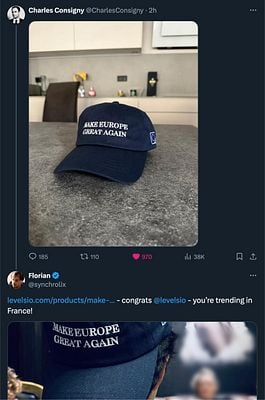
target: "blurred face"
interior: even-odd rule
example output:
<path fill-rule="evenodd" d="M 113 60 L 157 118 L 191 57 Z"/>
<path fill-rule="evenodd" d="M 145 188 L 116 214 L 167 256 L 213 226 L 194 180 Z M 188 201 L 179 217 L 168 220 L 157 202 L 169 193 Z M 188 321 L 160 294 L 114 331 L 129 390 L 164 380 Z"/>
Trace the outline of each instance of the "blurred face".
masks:
<path fill-rule="evenodd" d="M 19 16 L 19 11 L 16 7 L 14 8 L 13 8 L 11 12 L 12 12 L 13 19 L 14 18 L 18 18 Z"/>
<path fill-rule="evenodd" d="M 11 284 L 14 289 L 18 289 L 21 288 L 21 287 L 23 283 L 24 282 L 19 279 L 21 278 L 17 276 L 13 276 L 11 282 Z"/>
<path fill-rule="evenodd" d="M 218 389 L 217 384 L 213 378 L 211 377 L 202 377 L 198 383 L 196 387 L 196 393 L 199 398 L 203 400 L 210 400 L 214 399 L 217 393 Z"/>

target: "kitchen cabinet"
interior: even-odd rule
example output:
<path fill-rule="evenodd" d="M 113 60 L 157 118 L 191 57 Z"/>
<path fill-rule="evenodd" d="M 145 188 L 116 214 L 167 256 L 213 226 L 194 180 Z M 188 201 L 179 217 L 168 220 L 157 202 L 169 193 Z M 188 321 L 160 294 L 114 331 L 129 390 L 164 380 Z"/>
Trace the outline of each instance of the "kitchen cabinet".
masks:
<path fill-rule="evenodd" d="M 138 107 L 145 111 L 153 122 L 155 124 L 172 124 L 189 125 L 198 126 L 198 101 L 197 97 L 166 97 L 162 98 L 144 97 L 138 97 Z"/>
<path fill-rule="evenodd" d="M 78 98 L 77 107 L 77 115 L 79 116 L 86 107 L 100 103 L 107 102 L 119 101 L 120 103 L 130 105 L 128 106 L 138 107 L 138 103 L 137 98 L 123 97 L 125 98 L 114 98 L 104 97 L 106 98 L 98 97 L 91 98 Z M 44 106 L 45 100 L 45 96 L 29 96 L 29 122 L 38 122 L 42 121 Z"/>
<path fill-rule="evenodd" d="M 42 52 L 65 51 L 86 50 L 130 49 L 140 49 L 142 46 L 142 36 L 143 22 L 103 22 L 97 21 L 95 22 L 34 22 L 30 24 L 29 31 L 29 50 L 31 53 Z"/>
<path fill-rule="evenodd" d="M 171 124 L 188 125 L 198 126 L 198 100 L 196 96 L 191 97 L 132 97 L 116 98 L 118 97 L 108 98 L 97 97 L 91 98 L 78 98 L 78 117 L 86 107 L 99 103 L 118 101 L 121 103 L 140 108 L 148 114 L 154 124 L 163 124 L 167 125 Z M 42 117 L 45 99 L 45 97 L 31 96 L 33 97 L 29 97 L 29 122 L 37 122 L 42 121 Z"/>
<path fill-rule="evenodd" d="M 196 47 L 198 46 L 198 26 L 196 22 L 192 21 L 168 21 L 160 22 L 158 21 L 153 23 L 153 31 L 152 48 L 161 48 Z"/>
<path fill-rule="evenodd" d="M 142 30 L 143 22 L 104 22 L 96 21 L 94 22 L 79 22 L 74 24 L 75 40 L 75 50 L 87 50 L 122 49 L 142 48 Z"/>
<path fill-rule="evenodd" d="M 29 52 L 38 52 L 57 51 L 74 50 L 74 23 L 70 22 L 34 22 L 30 24 L 29 29 Z"/>

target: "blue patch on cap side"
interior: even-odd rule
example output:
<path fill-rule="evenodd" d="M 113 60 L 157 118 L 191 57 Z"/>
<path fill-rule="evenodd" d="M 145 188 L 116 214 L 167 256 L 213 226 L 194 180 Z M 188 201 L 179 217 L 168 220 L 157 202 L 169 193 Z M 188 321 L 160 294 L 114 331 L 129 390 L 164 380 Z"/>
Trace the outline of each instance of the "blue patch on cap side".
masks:
<path fill-rule="evenodd" d="M 153 131 L 149 133 L 150 137 L 150 141 L 152 145 L 156 144 L 156 133 L 157 132 Z"/>

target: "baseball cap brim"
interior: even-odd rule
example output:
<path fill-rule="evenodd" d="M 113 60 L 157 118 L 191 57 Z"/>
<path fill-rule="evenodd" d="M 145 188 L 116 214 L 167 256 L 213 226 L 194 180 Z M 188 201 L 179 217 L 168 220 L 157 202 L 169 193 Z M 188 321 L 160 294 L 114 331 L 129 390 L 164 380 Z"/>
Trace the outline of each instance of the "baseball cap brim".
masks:
<path fill-rule="evenodd" d="M 71 367 L 59 374 L 51 386 L 47 385 L 44 395 L 44 399 L 50 399 L 93 400 L 119 400 L 142 400 L 147 399 L 149 393 L 152 385 L 157 359 L 157 347 L 154 350 L 132 361 L 116 365 L 97 368 L 92 368 L 74 369 Z"/>
<path fill-rule="evenodd" d="M 90 173 L 104 177 L 108 179 L 122 183 L 132 183 L 138 180 L 142 174 L 146 160 L 147 152 L 145 151 L 135 151 L 96 145 L 83 145 L 77 147 L 65 157 L 65 158 L 57 167 L 54 172 L 58 173 L 70 171 L 78 171 Z"/>

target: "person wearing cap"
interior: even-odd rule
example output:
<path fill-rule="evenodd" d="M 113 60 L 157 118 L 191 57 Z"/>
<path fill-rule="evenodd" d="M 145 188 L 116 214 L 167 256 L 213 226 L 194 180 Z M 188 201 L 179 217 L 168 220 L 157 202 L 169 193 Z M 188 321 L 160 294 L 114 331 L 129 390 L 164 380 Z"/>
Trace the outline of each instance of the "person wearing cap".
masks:
<path fill-rule="evenodd" d="M 168 363 L 173 354 L 176 336 L 167 322 L 54 322 L 45 324 L 47 351 L 49 358 L 48 372 L 44 386 L 44 399 L 83 399 L 106 400 L 110 399 L 117 400 L 153 400 L 164 377 Z"/>
<path fill-rule="evenodd" d="M 156 133 L 151 121 L 147 115 L 140 109 L 116 102 L 99 104 L 86 108 L 79 117 L 76 147 L 64 158 L 56 168 L 54 172 L 58 173 L 75 171 L 79 172 L 83 172 L 95 175 L 124 184 L 130 184 L 135 182 L 139 179 L 143 172 L 148 152 L 156 148 Z"/>

